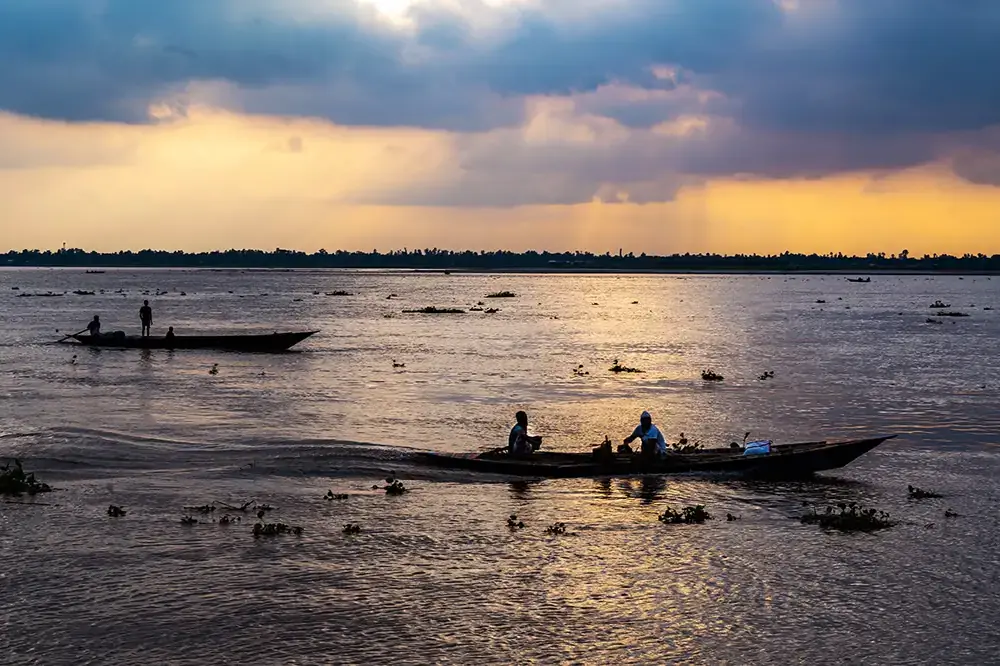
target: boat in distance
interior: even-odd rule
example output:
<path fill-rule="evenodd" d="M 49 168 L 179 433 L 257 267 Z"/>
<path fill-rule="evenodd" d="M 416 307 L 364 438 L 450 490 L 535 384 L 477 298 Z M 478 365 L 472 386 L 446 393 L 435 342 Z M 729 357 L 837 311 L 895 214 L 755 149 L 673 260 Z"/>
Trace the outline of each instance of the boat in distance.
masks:
<path fill-rule="evenodd" d="M 451 453 L 421 452 L 417 454 L 418 461 L 435 466 L 493 474 L 550 478 L 595 477 L 655 474 L 716 473 L 768 478 L 800 478 L 809 476 L 816 472 L 841 468 L 896 435 L 835 442 L 807 442 L 772 446 L 769 453 L 743 455 L 743 449 L 719 449 L 673 454 L 661 459 L 647 460 L 636 454 L 618 454 L 603 458 L 591 453 L 536 452 L 529 457 L 511 457 L 504 448 L 481 453 Z"/>
<path fill-rule="evenodd" d="M 159 336 L 138 337 L 115 333 L 104 335 L 94 336 L 79 334 L 71 336 L 76 342 L 86 346 L 111 348 L 185 350 L 207 349 L 240 352 L 271 353 L 285 351 L 319 331 L 317 331 L 262 334 L 205 335 L 176 335 L 171 338 Z"/>

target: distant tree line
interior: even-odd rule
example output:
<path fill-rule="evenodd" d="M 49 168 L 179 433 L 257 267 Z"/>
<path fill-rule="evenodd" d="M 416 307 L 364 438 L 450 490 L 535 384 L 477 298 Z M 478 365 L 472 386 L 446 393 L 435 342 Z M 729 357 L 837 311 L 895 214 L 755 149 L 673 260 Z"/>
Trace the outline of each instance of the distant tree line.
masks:
<path fill-rule="evenodd" d="M 936 254 L 913 258 L 905 249 L 898 254 L 870 253 L 865 256 L 848 256 L 840 253 L 820 254 L 798 254 L 787 252 L 774 255 L 740 254 L 677 254 L 662 256 L 627 253 L 562 252 L 460 251 L 429 249 L 359 252 L 320 250 L 314 253 L 277 249 L 273 251 L 251 250 L 231 250 L 193 253 L 174 251 L 149 250 L 102 253 L 73 248 L 54 251 L 24 250 L 0 254 L 0 266 L 45 267 L 89 267 L 263 268 L 305 269 L 316 268 L 467 270 L 548 270 L 641 271 L 645 270 L 787 272 L 806 271 L 867 272 L 890 271 L 949 272 L 1000 272 L 1000 255 L 968 254 L 957 256 Z"/>

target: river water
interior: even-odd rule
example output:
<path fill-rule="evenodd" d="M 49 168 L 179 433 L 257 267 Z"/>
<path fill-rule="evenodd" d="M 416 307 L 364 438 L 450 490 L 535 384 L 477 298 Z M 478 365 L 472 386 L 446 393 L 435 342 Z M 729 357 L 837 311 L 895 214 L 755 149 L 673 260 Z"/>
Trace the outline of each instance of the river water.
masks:
<path fill-rule="evenodd" d="M 977 664 L 994 662 L 1000 644 L 998 501 L 1000 411 L 1000 295 L 989 277 L 874 276 L 870 284 L 850 283 L 841 276 L 599 275 L 509 275 L 323 271 L 57 270 L 0 270 L 0 457 L 17 457 L 58 491 L 0 508 L 0 653 L 4 664 L 674 663 L 685 664 Z M 784 442 L 896 433 L 899 437 L 839 471 L 803 483 L 775 484 L 708 478 L 521 481 L 424 468 L 413 457 L 414 450 L 469 451 L 504 444 L 515 410 L 524 408 L 552 450 L 582 450 L 628 434 L 646 409 L 668 436 L 720 447 L 749 435 Z M 152 301 L 155 334 L 172 325 L 178 333 L 320 330 L 288 354 L 95 350 L 48 344 L 100 314 L 105 330 L 136 332 L 142 298 Z M 874 534 L 841 534 L 798 523 L 805 503 L 859 502 L 889 511 L 899 524 Z M 253 539 L 251 512 L 231 526 L 213 523 L 226 509 L 182 526 L 183 506 L 252 500 L 278 507 L 266 519 L 302 526 L 303 534 Z M 666 526 L 655 519 L 665 507 L 703 503 L 717 519 L 700 526 Z M 405 314 L 425 306 L 469 308 L 480 302 L 499 313 Z M 411 490 L 396 498 L 371 488 L 392 473 Z M 907 484 L 942 492 L 944 499 L 909 501 Z M 970 317 L 938 317 L 929 306 L 937 298 Z M 615 375 L 607 370 L 616 359 L 645 372 Z M 726 376 L 721 383 L 704 382 L 699 373 L 710 368 Z M 547 535 L 544 527 L 564 521 L 570 534 Z M 527 528 L 510 532 L 505 519 L 514 512 Z M 109 503 L 126 507 L 124 519 L 105 516 Z M 324 501 L 326 490 L 349 494 L 346 500 Z M 361 524 L 361 534 L 342 534 L 347 522 Z M 517 298 L 484 298 L 505 289 Z"/>

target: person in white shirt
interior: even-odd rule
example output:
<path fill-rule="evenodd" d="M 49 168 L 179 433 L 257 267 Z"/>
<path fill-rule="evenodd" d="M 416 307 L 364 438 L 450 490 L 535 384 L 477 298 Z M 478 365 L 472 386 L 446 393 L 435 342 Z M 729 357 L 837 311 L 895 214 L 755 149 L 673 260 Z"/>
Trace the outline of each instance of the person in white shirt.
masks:
<path fill-rule="evenodd" d="M 664 436 L 657 427 L 653 425 L 651 415 L 645 410 L 641 415 L 640 422 L 631 435 L 623 440 L 626 446 L 636 439 L 640 439 L 642 444 L 641 451 L 644 456 L 650 456 L 654 455 L 660 457 L 667 455 L 668 452 Z"/>

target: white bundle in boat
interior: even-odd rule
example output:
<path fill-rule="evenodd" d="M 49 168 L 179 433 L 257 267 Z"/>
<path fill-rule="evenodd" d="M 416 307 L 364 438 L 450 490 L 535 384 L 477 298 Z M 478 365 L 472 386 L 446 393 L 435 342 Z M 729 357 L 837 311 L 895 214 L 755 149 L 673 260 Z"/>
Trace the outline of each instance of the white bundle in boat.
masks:
<path fill-rule="evenodd" d="M 752 455 L 769 454 L 771 451 L 772 440 L 760 440 L 758 441 L 750 442 L 745 445 L 743 456 Z"/>

